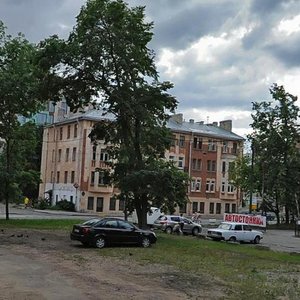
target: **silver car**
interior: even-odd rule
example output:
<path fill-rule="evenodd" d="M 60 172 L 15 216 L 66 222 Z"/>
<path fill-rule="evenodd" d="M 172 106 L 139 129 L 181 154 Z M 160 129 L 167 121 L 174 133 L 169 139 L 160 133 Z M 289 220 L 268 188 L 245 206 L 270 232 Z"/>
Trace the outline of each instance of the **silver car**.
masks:
<path fill-rule="evenodd" d="M 153 227 L 157 229 L 160 229 L 164 231 L 170 235 L 173 231 L 175 226 L 179 225 L 177 224 L 181 224 L 183 225 L 182 232 L 185 234 L 191 234 L 195 236 L 202 232 L 202 226 L 199 224 L 194 222 L 187 218 L 179 216 L 173 215 L 162 215 L 154 222 Z"/>

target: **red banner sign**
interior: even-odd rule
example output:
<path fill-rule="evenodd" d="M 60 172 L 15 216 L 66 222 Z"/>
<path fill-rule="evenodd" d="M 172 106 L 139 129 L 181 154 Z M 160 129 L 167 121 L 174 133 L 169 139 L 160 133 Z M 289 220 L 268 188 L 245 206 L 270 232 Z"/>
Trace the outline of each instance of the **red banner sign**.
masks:
<path fill-rule="evenodd" d="M 224 214 L 224 221 L 226 222 L 245 223 L 253 226 L 266 227 L 266 218 L 265 216 L 257 215 L 253 215 L 235 214 Z"/>

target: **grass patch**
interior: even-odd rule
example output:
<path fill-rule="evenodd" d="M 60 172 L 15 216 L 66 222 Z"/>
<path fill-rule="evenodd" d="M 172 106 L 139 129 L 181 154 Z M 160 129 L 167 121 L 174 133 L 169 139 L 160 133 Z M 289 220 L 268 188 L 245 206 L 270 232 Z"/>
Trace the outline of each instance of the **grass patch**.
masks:
<path fill-rule="evenodd" d="M 98 254 L 117 257 L 121 259 L 134 259 L 141 264 L 160 264 L 172 266 L 181 273 L 192 274 L 200 281 L 205 279 L 213 285 L 223 284 L 229 299 L 275 299 L 278 297 L 289 297 L 286 299 L 300 299 L 300 256 L 295 256 L 285 253 L 257 249 L 251 245 L 244 244 L 242 245 L 198 239 L 192 237 L 182 236 L 168 235 L 161 233 L 158 236 L 158 243 L 149 249 L 114 247 L 103 249 Z"/>
<path fill-rule="evenodd" d="M 68 219 L 12 219 L 10 220 L 0 219 L 0 224 L 1 228 L 26 228 L 35 229 L 56 230 L 71 230 L 73 225 L 76 224 L 84 222 L 82 221 L 84 220 Z"/>
<path fill-rule="evenodd" d="M 300 256 L 282 252 L 276 252 L 246 244 L 235 244 L 206 240 L 188 236 L 169 235 L 157 232 L 158 239 L 157 244 L 147 249 L 136 247 L 110 247 L 99 250 L 95 249 L 95 255 L 114 257 L 122 260 L 135 261 L 141 265 L 163 265 L 171 267 L 180 279 L 185 281 L 186 287 L 193 282 L 200 287 L 204 285 L 213 290 L 220 286 L 226 294 L 225 299 L 300 299 Z M 28 228 L 58 230 L 65 230 L 70 231 L 73 225 L 82 221 L 73 219 L 44 220 L 0 220 L 0 228 Z M 82 260 L 80 253 L 73 258 L 81 264 Z"/>

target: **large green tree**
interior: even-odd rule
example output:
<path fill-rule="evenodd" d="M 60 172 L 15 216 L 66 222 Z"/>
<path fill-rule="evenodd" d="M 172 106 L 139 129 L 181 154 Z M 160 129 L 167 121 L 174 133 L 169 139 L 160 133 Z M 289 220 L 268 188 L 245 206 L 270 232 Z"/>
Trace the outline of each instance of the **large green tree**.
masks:
<path fill-rule="evenodd" d="M 275 84 L 269 89 L 274 101 L 266 102 L 267 101 L 253 103 L 253 109 L 254 113 L 252 114 L 253 122 L 252 124 L 253 132 L 250 137 L 254 154 L 254 162 L 259 172 L 256 173 L 260 183 L 259 190 L 263 198 L 263 204 L 266 209 L 274 211 L 279 219 L 279 212 L 284 206 L 286 215 L 286 222 L 290 221 L 290 213 L 294 216 L 299 215 L 299 150 L 296 146 L 299 139 L 299 128 L 298 124 L 299 112 L 299 107 L 296 105 L 297 97 L 285 91 L 284 87 Z"/>
<path fill-rule="evenodd" d="M 168 82 L 159 82 L 154 60 L 154 52 L 147 47 L 152 38 L 152 31 L 153 24 L 145 22 L 144 6 L 131 8 L 121 0 L 89 0 L 83 8 L 77 18 L 77 23 L 66 42 L 54 36 L 44 41 L 40 46 L 43 59 L 41 62 L 45 68 L 51 67 L 53 71 L 53 77 L 49 78 L 58 94 L 63 94 L 71 108 L 76 109 L 97 99 L 101 100 L 100 104 L 104 110 L 114 116 L 114 122 L 98 124 L 93 133 L 94 140 L 104 136 L 106 143 L 110 145 L 110 153 L 113 159 L 112 165 L 114 182 L 120 188 L 122 196 L 126 195 L 127 207 L 136 208 L 140 226 L 146 226 L 146 216 L 151 200 L 153 204 L 159 197 L 155 195 L 154 189 L 163 189 L 159 184 L 159 177 L 175 182 L 180 192 L 173 192 L 170 186 L 164 186 L 164 195 L 168 193 L 173 196 L 173 205 L 182 204 L 186 201 L 185 188 L 188 181 L 187 177 L 174 168 L 167 168 L 162 159 L 164 153 L 170 142 L 170 134 L 166 127 L 169 112 L 173 112 L 177 105 L 176 99 L 167 92 L 173 85 Z"/>
<path fill-rule="evenodd" d="M 4 183 L 2 189 L 3 196 L 6 206 L 6 219 L 9 219 L 9 208 L 8 203 L 10 202 L 12 195 L 10 192 L 14 184 L 15 174 L 15 158 L 13 149 L 15 146 L 15 139 L 20 126 L 17 118 L 18 114 L 27 117 L 38 110 L 41 104 L 40 90 L 43 75 L 36 59 L 37 47 L 29 43 L 21 33 L 16 38 L 6 34 L 4 25 L 0 21 L 0 104 L 1 108 L 0 113 L 0 139 L 4 140 L 5 144 L 5 164 L 2 168 L 1 173 L 4 174 Z"/>

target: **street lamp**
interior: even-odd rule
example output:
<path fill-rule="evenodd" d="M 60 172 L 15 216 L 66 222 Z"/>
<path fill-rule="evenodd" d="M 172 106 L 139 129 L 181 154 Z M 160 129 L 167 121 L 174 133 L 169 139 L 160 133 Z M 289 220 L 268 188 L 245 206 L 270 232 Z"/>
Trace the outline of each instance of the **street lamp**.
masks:
<path fill-rule="evenodd" d="M 250 187 L 249 204 L 249 214 L 253 213 L 252 212 L 253 193 L 253 186 L 254 168 L 254 142 L 252 139 L 251 144 L 251 162 L 250 179 Z"/>

